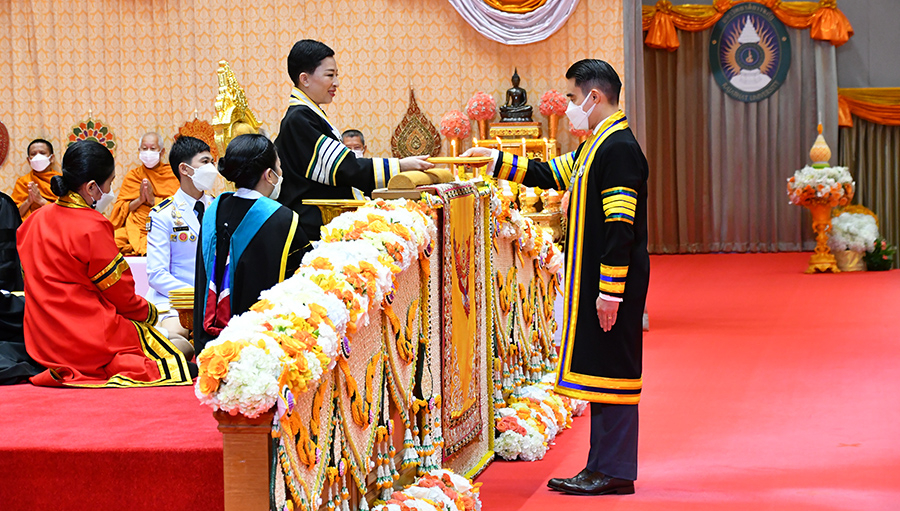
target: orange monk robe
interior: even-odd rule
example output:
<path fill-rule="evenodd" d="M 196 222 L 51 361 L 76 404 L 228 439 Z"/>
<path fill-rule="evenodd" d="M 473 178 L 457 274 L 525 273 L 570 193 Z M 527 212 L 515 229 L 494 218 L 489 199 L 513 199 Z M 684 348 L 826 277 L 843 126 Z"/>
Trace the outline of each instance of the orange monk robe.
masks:
<path fill-rule="evenodd" d="M 134 211 L 129 213 L 129 204 L 140 196 L 140 189 L 143 179 L 149 179 L 154 192 L 156 204 L 175 194 L 179 187 L 180 183 L 173 173 L 169 164 L 162 163 L 151 170 L 142 165 L 131 170 L 126 174 L 109 218 L 115 229 L 116 244 L 123 255 L 146 255 L 147 245 L 147 234 L 146 227 L 152 207 L 144 203 Z"/>
<path fill-rule="evenodd" d="M 27 200 L 29 184 L 33 182 L 37 184 L 42 197 L 50 203 L 54 202 L 58 198 L 52 192 L 50 188 L 50 181 L 53 176 L 60 175 L 59 167 L 54 163 L 43 172 L 36 172 L 31 169 L 30 165 L 26 165 L 27 169 L 27 173 L 17 179 L 11 197 L 18 207 Z M 41 207 L 33 203 L 31 207 L 22 217 L 24 219 Z"/>

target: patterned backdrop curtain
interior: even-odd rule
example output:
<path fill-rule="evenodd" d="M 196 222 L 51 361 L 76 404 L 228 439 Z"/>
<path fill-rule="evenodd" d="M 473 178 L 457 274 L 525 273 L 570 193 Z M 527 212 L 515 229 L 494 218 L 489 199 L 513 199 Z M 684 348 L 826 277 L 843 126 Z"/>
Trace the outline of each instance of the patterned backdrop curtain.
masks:
<path fill-rule="evenodd" d="M 839 159 L 841 165 L 849 167 L 857 184 L 857 192 L 853 202 L 871 209 L 878 217 L 880 234 L 894 244 L 900 243 L 900 126 L 890 126 L 869 121 L 854 115 L 852 119 L 852 127 L 841 127 Z M 897 267 L 896 257 L 893 267 Z"/>
<path fill-rule="evenodd" d="M 802 208 L 788 204 L 785 188 L 786 179 L 809 161 L 808 153 L 816 135 L 816 123 L 821 114 L 829 146 L 837 148 L 837 86 L 834 48 L 830 43 L 812 40 L 806 31 L 788 28 L 791 44 L 791 67 L 784 84 L 774 95 L 757 103 L 743 103 L 727 97 L 713 80 L 708 61 L 709 30 L 698 32 L 679 32 L 681 47 L 672 52 L 644 47 L 647 146 L 646 151 L 651 168 L 649 212 L 651 251 L 657 253 L 792 251 L 814 247 L 809 219 Z"/>
<path fill-rule="evenodd" d="M 461 109 L 476 90 L 486 91 L 501 102 L 516 65 L 538 121 L 543 121 L 536 108 L 539 95 L 552 88 L 564 90 L 566 69 L 573 61 L 588 57 L 604 58 L 618 69 L 623 68 L 621 6 L 607 0 L 580 0 L 568 21 L 552 36 L 523 50 L 486 39 L 470 26 L 446 0 L 318 0 L 310 3 L 290 0 L 217 0 L 190 2 L 183 0 L 99 0 L 81 3 L 67 0 L 0 1 L 0 119 L 11 132 L 10 156 L 0 169 L 0 190 L 10 192 L 17 176 L 26 172 L 25 149 L 30 139 L 43 136 L 58 145 L 65 134 L 90 111 L 115 129 L 118 142 L 116 191 L 125 171 L 137 165 L 138 138 L 144 131 L 159 129 L 169 146 L 176 128 L 192 118 L 195 110 L 201 119 L 211 120 L 217 91 L 216 69 L 219 59 L 227 59 L 246 91 L 252 110 L 270 133 L 277 133 L 290 90 L 284 59 L 295 40 L 308 37 L 326 41 L 337 53 L 341 84 L 336 100 L 326 110 L 337 127 L 362 129 L 372 156 L 389 156 L 391 135 L 407 108 L 411 86 L 421 109 L 436 125 L 447 110 Z M 564 128 L 560 130 L 562 149 L 573 150 L 577 141 Z"/>

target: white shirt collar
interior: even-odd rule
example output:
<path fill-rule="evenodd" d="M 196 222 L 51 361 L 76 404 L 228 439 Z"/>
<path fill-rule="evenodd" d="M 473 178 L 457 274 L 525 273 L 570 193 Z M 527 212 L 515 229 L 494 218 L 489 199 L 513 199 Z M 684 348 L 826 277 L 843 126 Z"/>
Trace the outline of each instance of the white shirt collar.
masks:
<path fill-rule="evenodd" d="M 601 126 L 613 115 L 615 115 L 615 113 L 614 113 L 600 121 L 595 127 L 593 130 L 593 134 L 596 135 Z"/>
<path fill-rule="evenodd" d="M 175 192 L 174 197 L 176 201 L 190 205 L 192 207 L 198 200 L 204 204 L 204 206 L 209 206 L 211 200 L 211 196 L 204 192 L 200 199 L 195 199 L 179 187 L 179 189 Z"/>
<path fill-rule="evenodd" d="M 242 188 L 238 188 L 234 195 L 236 197 L 246 199 L 250 199 L 255 200 L 264 197 L 261 193 L 257 191 L 252 189 Z"/>

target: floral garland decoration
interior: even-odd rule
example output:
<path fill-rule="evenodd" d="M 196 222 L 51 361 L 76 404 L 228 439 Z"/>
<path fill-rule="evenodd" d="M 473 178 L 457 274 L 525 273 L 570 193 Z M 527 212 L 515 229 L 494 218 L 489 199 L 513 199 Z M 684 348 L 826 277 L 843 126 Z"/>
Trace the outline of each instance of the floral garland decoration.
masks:
<path fill-rule="evenodd" d="M 561 396 L 552 391 L 552 385 L 546 377 L 540 383 L 523 387 L 518 392 L 516 396 L 511 398 L 511 404 L 496 411 L 498 419 L 496 423 L 497 437 L 495 441 L 495 452 L 504 459 L 509 460 L 521 459 L 525 461 L 535 461 L 543 458 L 552 441 L 560 431 L 571 427 L 573 417 L 582 415 L 588 405 L 586 401 Z"/>
<path fill-rule="evenodd" d="M 540 99 L 539 106 L 540 113 L 545 116 L 556 115 L 560 116 L 565 114 L 568 104 L 568 100 L 565 96 L 554 89 L 551 89 L 543 94 Z"/>
<path fill-rule="evenodd" d="M 588 137 L 592 134 L 592 130 L 582 130 L 576 129 L 570 120 L 569 125 L 569 132 L 574 136 L 580 139 Z"/>
<path fill-rule="evenodd" d="M 849 203 L 854 194 L 855 184 L 847 167 L 819 167 L 806 166 L 802 169 L 795 171 L 794 175 L 787 180 L 787 192 L 791 204 L 803 206 L 817 204 L 829 206 L 843 206 Z"/>
<path fill-rule="evenodd" d="M 406 486 L 403 490 L 393 492 L 389 500 L 374 507 L 372 511 L 480 511 L 482 507 L 479 496 L 479 492 L 481 483 L 474 484 L 468 479 L 445 469 L 438 469 L 429 471 L 416 480 L 412 485 Z"/>
<path fill-rule="evenodd" d="M 345 213 L 323 228 L 323 243 L 305 255 L 301 266 L 292 277 L 262 293 L 258 302 L 248 311 L 232 318 L 221 334 L 198 355 L 199 377 L 195 386 L 195 394 L 201 402 L 215 409 L 254 418 L 279 403 L 279 418 L 291 414 L 296 396 L 313 389 L 324 374 L 334 368 L 341 352 L 349 354 L 350 348 L 348 336 L 367 323 L 369 313 L 380 308 L 385 297 L 395 291 L 394 275 L 407 268 L 435 243 L 437 232 L 432 212 L 415 201 L 401 200 L 371 202 L 354 212 Z M 307 459 L 313 463 L 315 458 L 308 454 Z"/>
<path fill-rule="evenodd" d="M 494 98 L 490 95 L 482 91 L 478 91 L 467 101 L 466 112 L 469 118 L 477 121 L 484 120 L 492 120 L 496 114 L 497 108 Z"/>
<path fill-rule="evenodd" d="M 461 139 L 467 138 L 471 132 L 471 128 L 467 115 L 458 110 L 450 110 L 442 116 L 440 123 L 440 130 L 441 134 L 448 138 Z"/>

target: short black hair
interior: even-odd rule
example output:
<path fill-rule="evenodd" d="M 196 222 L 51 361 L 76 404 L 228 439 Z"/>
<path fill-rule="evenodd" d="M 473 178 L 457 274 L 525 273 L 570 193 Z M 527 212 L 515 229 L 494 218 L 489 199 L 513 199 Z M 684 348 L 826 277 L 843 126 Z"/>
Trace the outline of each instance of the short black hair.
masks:
<path fill-rule="evenodd" d="M 31 141 L 28 145 L 26 151 L 26 155 L 30 156 L 30 150 L 33 145 L 38 144 L 45 144 L 48 148 L 51 155 L 54 154 L 54 149 L 52 143 L 44 139 L 39 138 Z"/>
<path fill-rule="evenodd" d="M 564 76 L 568 79 L 574 79 L 576 84 L 586 96 L 591 89 L 596 88 L 605 94 L 612 105 L 617 105 L 621 88 L 621 81 L 618 75 L 612 66 L 608 63 L 602 60 L 596 59 L 583 59 L 571 65 Z"/>
<path fill-rule="evenodd" d="M 360 138 L 360 141 L 363 146 L 365 146 L 365 139 L 363 134 L 361 131 L 354 129 L 349 129 L 344 131 L 341 136 L 341 140 L 347 137 L 356 137 Z"/>
<path fill-rule="evenodd" d="M 218 167 L 220 174 L 240 188 L 253 189 L 266 169 L 275 169 L 277 162 L 277 152 L 274 144 L 265 135 L 255 134 L 245 134 L 234 138 L 228 145 L 224 156 L 219 159 Z"/>
<path fill-rule="evenodd" d="M 173 144 L 169 154 L 169 163 L 175 176 L 181 181 L 181 175 L 178 167 L 183 163 L 190 165 L 191 160 L 198 154 L 202 152 L 210 152 L 210 146 L 202 140 L 188 136 L 179 136 Z"/>
<path fill-rule="evenodd" d="M 316 69 L 325 58 L 336 55 L 332 49 L 320 41 L 309 39 L 304 39 L 295 43 L 290 51 L 287 60 L 288 73 L 293 85 L 298 86 L 299 76 L 302 73 L 313 74 Z"/>
<path fill-rule="evenodd" d="M 114 158 L 109 150 L 103 145 L 93 140 L 80 140 L 70 145 L 65 152 L 62 161 L 62 174 L 51 178 L 51 190 L 55 195 L 62 197 L 70 191 L 76 191 L 83 184 L 93 181 L 100 185 L 111 177 L 115 170 Z"/>

